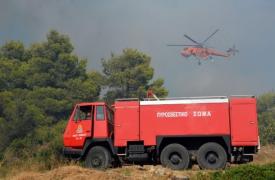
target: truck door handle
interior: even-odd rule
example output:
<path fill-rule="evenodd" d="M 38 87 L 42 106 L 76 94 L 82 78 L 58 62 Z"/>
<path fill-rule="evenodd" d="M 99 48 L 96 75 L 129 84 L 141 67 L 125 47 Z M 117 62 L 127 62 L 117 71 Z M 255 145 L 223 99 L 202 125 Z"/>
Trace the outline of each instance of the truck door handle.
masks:
<path fill-rule="evenodd" d="M 252 124 L 256 123 L 253 121 L 248 122 L 251 124 Z"/>
<path fill-rule="evenodd" d="M 90 130 L 86 130 L 86 132 L 92 132 Z"/>

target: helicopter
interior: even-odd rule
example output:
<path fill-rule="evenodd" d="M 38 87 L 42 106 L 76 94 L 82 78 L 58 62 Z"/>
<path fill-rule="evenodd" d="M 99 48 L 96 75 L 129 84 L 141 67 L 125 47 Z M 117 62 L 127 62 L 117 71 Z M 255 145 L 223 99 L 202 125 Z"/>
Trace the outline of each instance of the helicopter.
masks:
<path fill-rule="evenodd" d="M 210 47 L 205 46 L 205 43 L 216 34 L 219 30 L 220 29 L 216 29 L 213 33 L 208 36 L 204 41 L 200 42 L 198 42 L 193 39 L 189 36 L 185 34 L 183 36 L 195 44 L 188 44 L 190 45 L 182 44 L 169 44 L 166 46 L 185 46 L 181 52 L 180 53 L 183 57 L 187 58 L 191 56 L 194 56 L 197 60 L 198 58 L 198 65 L 201 65 L 201 61 L 204 60 L 212 60 L 214 56 L 217 56 L 226 58 L 231 56 L 234 55 L 239 52 L 236 48 L 234 44 L 232 48 L 230 48 L 226 51 L 225 52 L 217 50 L 213 48 L 208 48 Z"/>

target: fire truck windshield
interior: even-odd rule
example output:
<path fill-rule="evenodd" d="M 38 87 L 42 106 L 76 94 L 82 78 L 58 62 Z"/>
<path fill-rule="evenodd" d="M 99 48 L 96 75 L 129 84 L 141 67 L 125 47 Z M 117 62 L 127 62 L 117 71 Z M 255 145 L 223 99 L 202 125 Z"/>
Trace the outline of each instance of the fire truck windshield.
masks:
<path fill-rule="evenodd" d="M 92 107 L 90 106 L 78 106 L 76 109 L 76 111 L 74 117 L 74 121 L 81 120 L 90 120 L 92 119 L 91 110 Z"/>

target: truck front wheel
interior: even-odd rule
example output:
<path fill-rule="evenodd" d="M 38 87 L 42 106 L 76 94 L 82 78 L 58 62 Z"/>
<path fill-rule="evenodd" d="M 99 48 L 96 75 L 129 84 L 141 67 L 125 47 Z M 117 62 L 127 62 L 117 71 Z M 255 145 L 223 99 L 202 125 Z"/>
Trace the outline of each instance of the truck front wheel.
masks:
<path fill-rule="evenodd" d="M 227 155 L 225 149 L 220 145 L 216 143 L 212 142 L 208 143 L 206 143 L 200 147 L 197 153 L 197 160 L 200 167 L 200 168 L 205 169 L 221 169 L 225 168 L 227 160 Z"/>
<path fill-rule="evenodd" d="M 111 163 L 111 156 L 109 150 L 102 146 L 95 146 L 91 148 L 88 153 L 85 160 L 85 166 L 89 168 L 104 169 L 110 167 Z"/>
<path fill-rule="evenodd" d="M 171 144 L 167 146 L 162 150 L 160 158 L 161 164 L 164 166 L 175 170 L 186 169 L 189 167 L 190 159 L 189 153 L 187 149 L 183 146 L 179 144 Z"/>

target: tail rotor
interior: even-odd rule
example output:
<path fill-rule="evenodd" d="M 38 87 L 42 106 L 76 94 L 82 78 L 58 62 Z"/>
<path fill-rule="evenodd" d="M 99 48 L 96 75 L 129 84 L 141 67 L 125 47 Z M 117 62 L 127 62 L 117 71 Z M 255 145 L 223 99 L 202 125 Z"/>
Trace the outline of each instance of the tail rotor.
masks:
<path fill-rule="evenodd" d="M 230 55 L 236 56 L 235 55 L 239 52 L 238 48 L 237 50 L 234 44 L 233 47 L 228 49 L 226 52 Z"/>

